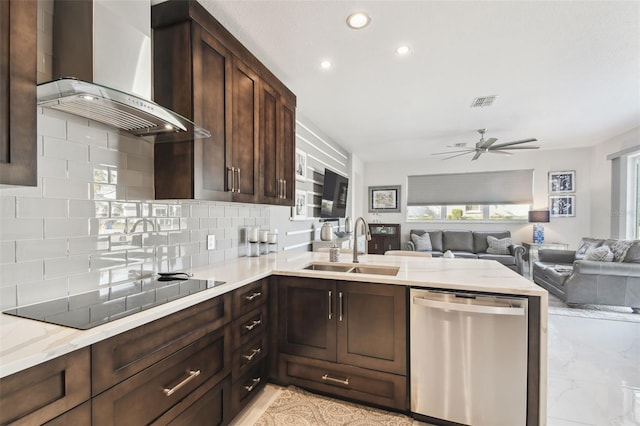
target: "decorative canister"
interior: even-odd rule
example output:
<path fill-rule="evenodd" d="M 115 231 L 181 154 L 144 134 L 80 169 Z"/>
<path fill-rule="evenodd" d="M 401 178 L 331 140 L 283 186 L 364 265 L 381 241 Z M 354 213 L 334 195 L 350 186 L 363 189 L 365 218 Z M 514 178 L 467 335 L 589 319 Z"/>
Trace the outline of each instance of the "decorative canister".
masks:
<path fill-rule="evenodd" d="M 334 236 L 333 232 L 333 228 L 330 222 L 324 222 L 324 223 L 321 228 L 320 235 L 321 240 L 324 241 L 332 241 Z"/>
<path fill-rule="evenodd" d="M 340 249 L 334 244 L 329 250 L 329 258 L 330 262 L 339 262 L 340 258 Z"/>

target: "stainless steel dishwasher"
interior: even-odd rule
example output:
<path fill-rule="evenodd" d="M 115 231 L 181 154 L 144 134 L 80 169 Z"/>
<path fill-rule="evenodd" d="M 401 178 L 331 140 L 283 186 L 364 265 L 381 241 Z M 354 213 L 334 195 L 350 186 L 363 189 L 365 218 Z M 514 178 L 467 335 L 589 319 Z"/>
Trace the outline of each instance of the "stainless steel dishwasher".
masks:
<path fill-rule="evenodd" d="M 411 289 L 410 296 L 411 411 L 431 419 L 438 419 L 465 425 L 482 426 L 517 426 L 526 424 L 527 388 L 527 330 L 528 302 L 527 298 L 492 296 L 475 294 Z"/>

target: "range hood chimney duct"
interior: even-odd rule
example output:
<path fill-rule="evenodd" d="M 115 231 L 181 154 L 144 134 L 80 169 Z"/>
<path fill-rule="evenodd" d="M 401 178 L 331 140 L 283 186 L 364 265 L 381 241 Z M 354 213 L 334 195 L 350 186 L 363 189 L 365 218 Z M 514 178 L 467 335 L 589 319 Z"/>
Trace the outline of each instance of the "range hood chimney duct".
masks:
<path fill-rule="evenodd" d="M 186 139 L 209 137 L 211 133 L 178 114 L 151 101 L 151 72 L 150 0 L 54 0 L 53 31 L 53 81 L 38 85 L 38 105 L 63 111 L 107 124 L 137 136 L 156 135 L 154 142 L 172 142 L 182 139 L 175 133 L 181 133 Z"/>

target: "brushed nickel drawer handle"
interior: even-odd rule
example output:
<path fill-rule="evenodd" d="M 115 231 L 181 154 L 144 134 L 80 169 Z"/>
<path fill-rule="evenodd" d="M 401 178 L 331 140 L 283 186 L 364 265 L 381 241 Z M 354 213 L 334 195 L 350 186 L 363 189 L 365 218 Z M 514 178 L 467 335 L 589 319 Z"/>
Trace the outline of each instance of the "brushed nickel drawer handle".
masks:
<path fill-rule="evenodd" d="M 239 193 L 241 192 L 240 168 L 238 168 L 237 171 L 238 180 L 237 181 L 237 187 L 236 192 Z"/>
<path fill-rule="evenodd" d="M 330 377 L 327 373 L 322 376 L 322 380 L 326 381 L 335 382 L 340 384 L 349 385 L 349 378 L 342 379 L 338 379 Z"/>
<path fill-rule="evenodd" d="M 261 378 L 259 377 L 252 379 L 252 384 L 247 386 L 246 384 L 244 387 L 247 392 L 251 392 L 261 381 Z"/>
<path fill-rule="evenodd" d="M 328 319 L 331 320 L 333 315 L 332 308 L 332 291 L 328 291 Z"/>
<path fill-rule="evenodd" d="M 250 295 L 245 297 L 246 301 L 252 301 L 256 298 L 262 296 L 262 293 L 260 292 L 254 292 L 254 293 Z"/>
<path fill-rule="evenodd" d="M 251 354 L 242 356 L 248 361 L 252 361 L 255 356 L 261 353 L 261 348 L 256 348 L 251 351 Z"/>
<path fill-rule="evenodd" d="M 245 329 L 249 331 L 253 330 L 256 326 L 258 326 L 262 323 L 261 319 L 257 319 L 259 320 L 254 320 L 251 324 L 245 325 Z"/>
<path fill-rule="evenodd" d="M 189 376 L 187 377 L 175 386 L 172 388 L 164 388 L 163 391 L 168 398 L 170 396 L 184 386 L 193 379 L 201 374 L 201 370 L 188 370 L 187 372 Z"/>

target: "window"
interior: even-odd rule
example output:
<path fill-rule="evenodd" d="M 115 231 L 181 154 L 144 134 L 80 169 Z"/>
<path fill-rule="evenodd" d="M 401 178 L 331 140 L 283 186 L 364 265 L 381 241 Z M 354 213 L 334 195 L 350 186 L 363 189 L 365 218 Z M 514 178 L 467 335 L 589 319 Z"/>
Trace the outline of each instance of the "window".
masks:
<path fill-rule="evenodd" d="M 629 157 L 629 168 L 630 175 L 628 180 L 627 197 L 628 198 L 627 202 L 629 213 L 627 228 L 626 238 L 631 239 L 638 239 L 640 235 L 640 154 Z"/>
<path fill-rule="evenodd" d="M 407 206 L 407 221 L 428 221 L 432 220 L 439 221 L 527 221 L 530 208 L 529 204 L 477 204 L 473 205 L 424 206 Z"/>

